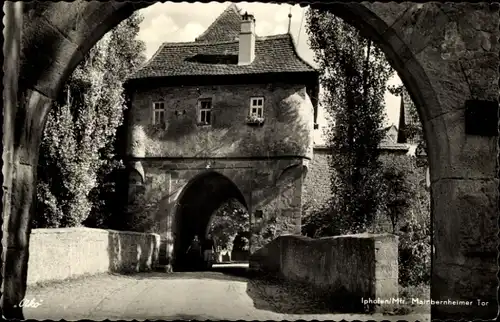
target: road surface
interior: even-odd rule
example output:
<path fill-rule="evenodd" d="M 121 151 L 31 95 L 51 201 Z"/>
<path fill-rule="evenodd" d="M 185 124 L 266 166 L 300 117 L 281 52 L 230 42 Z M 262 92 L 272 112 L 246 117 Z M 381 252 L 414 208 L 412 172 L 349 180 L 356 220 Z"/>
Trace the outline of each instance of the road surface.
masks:
<path fill-rule="evenodd" d="M 424 313 L 400 316 L 357 314 L 335 314 L 316 309 L 309 299 L 300 298 L 300 291 L 291 293 L 287 287 L 279 284 L 271 284 L 258 279 L 250 279 L 243 274 L 228 273 L 219 267 L 220 271 L 210 272 L 188 272 L 167 274 L 163 272 L 142 273 L 131 275 L 101 275 L 28 288 L 25 304 L 24 311 L 26 319 L 78 320 L 82 319 L 97 320 L 111 319 L 142 320 L 148 319 L 179 320 L 299 320 L 386 320 L 429 321 L 429 314 Z"/>

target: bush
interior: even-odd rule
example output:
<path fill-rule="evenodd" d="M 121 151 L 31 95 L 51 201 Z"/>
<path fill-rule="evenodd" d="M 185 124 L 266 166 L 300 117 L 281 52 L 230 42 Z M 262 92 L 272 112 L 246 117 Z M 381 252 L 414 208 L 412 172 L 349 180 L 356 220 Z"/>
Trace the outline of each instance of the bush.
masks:
<path fill-rule="evenodd" d="M 399 263 L 400 267 L 399 274 L 399 279 L 400 285 L 405 286 L 425 284 L 429 284 L 430 280 L 431 252 L 431 245 L 430 212 L 426 211 L 423 215 L 412 211 L 401 228 L 399 235 Z"/>
<path fill-rule="evenodd" d="M 431 238 L 430 205 L 430 195 L 426 188 L 424 168 L 417 167 L 416 158 L 407 156 L 383 158 L 383 188 L 381 192 L 384 196 L 381 207 L 392 224 L 389 232 L 397 234 L 399 238 L 399 283 L 403 286 L 417 285 L 429 283 L 430 277 Z"/>
<path fill-rule="evenodd" d="M 132 231 L 158 233 L 160 224 L 156 214 L 161 214 L 164 210 L 162 205 L 162 201 L 164 197 L 167 184 L 168 177 L 164 175 L 162 176 L 156 176 L 150 187 L 145 184 L 138 182 L 136 184 L 128 186 L 129 192 L 128 190 L 129 198 L 127 207 L 123 221 L 123 229 Z"/>
<path fill-rule="evenodd" d="M 89 198 L 92 202 L 92 208 L 89 216 L 83 223 L 84 226 L 92 228 L 112 229 L 121 230 L 125 228 L 124 215 L 127 205 L 122 201 L 127 192 L 123 190 L 128 188 L 126 169 L 121 161 L 115 160 L 102 167 L 99 172 L 99 181 L 97 186 L 90 191 Z"/>
<path fill-rule="evenodd" d="M 303 210 L 302 226 L 301 230 L 303 235 L 313 238 L 317 238 L 327 236 L 341 235 L 343 231 L 342 228 L 346 224 L 341 223 L 342 219 L 341 216 L 336 216 L 329 205 L 333 201 L 331 200 L 323 205 L 315 206 L 308 205 Z"/>

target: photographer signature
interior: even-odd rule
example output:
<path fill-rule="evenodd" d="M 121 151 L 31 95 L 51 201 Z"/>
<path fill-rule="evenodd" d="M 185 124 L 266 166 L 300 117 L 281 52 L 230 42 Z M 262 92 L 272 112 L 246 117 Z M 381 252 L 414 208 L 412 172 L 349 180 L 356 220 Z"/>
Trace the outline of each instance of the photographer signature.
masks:
<path fill-rule="evenodd" d="M 36 298 L 32 298 L 34 299 L 24 299 L 16 306 L 23 308 L 36 308 L 40 306 L 42 304 L 43 300 L 41 300 L 37 301 Z"/>

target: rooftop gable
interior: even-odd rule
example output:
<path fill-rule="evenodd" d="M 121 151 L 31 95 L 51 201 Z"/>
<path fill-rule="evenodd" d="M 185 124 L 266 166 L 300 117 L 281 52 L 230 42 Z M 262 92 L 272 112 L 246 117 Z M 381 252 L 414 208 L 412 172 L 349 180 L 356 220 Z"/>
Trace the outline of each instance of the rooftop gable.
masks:
<path fill-rule="evenodd" d="M 238 65 L 239 36 L 242 20 L 240 9 L 234 4 L 230 4 L 195 41 L 178 43 L 163 43 L 158 50 L 146 64 L 127 79 L 131 80 L 156 77 L 197 76 L 229 76 L 255 74 L 311 72 L 318 73 L 313 67 L 299 56 L 294 39 L 289 33 L 285 34 L 263 37 L 256 36 L 255 45 L 255 59 L 250 65 Z"/>
<path fill-rule="evenodd" d="M 237 38 L 241 28 L 241 18 L 240 9 L 234 4 L 232 4 L 226 8 L 205 31 L 200 36 L 195 39 L 195 42 L 212 42 L 233 41 Z"/>

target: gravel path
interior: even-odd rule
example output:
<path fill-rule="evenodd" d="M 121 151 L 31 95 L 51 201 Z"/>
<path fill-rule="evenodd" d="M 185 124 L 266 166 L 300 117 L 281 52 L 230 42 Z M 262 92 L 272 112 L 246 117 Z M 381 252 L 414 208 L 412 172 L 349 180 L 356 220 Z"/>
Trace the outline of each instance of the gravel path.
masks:
<path fill-rule="evenodd" d="M 37 307 L 24 307 L 25 319 L 75 320 L 86 319 L 93 320 L 144 319 L 185 320 L 300 320 L 384 320 L 429 321 L 429 314 L 419 314 L 400 316 L 326 313 L 314 308 L 314 304 L 305 297 L 301 297 L 297 291 L 292 292 L 285 286 L 258 279 L 252 279 L 216 272 L 175 273 L 171 274 L 154 272 L 132 275 L 100 275 L 43 286 L 28 288 L 26 299 L 34 299 L 41 304 Z"/>

